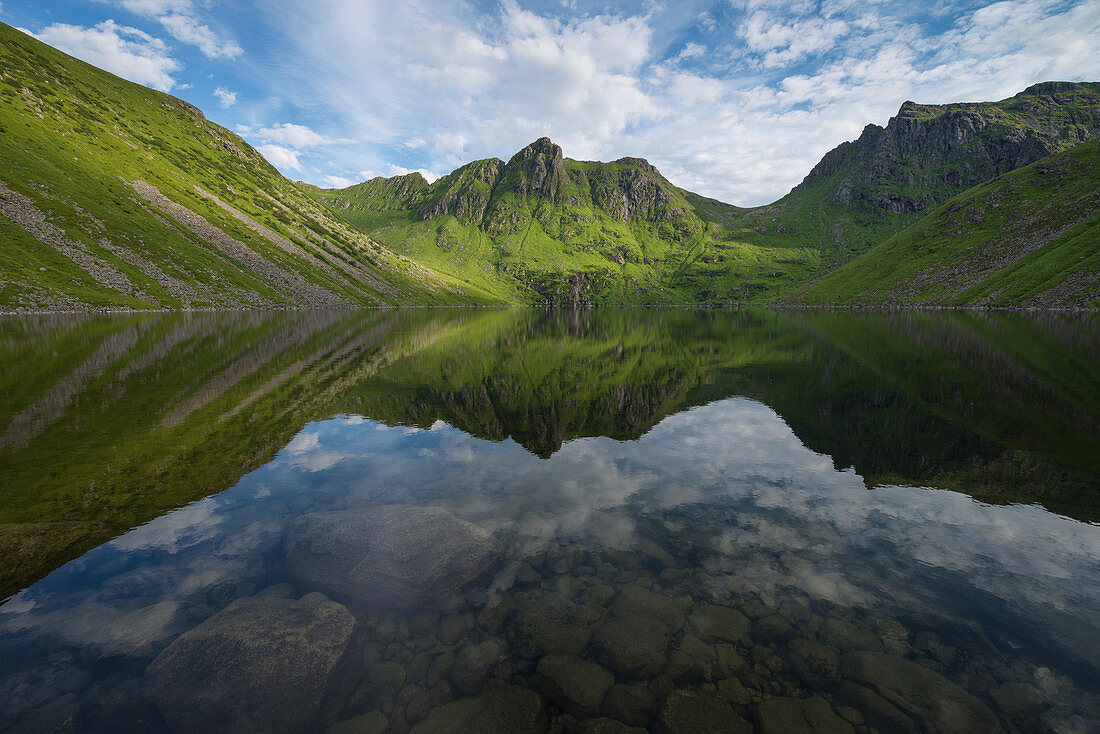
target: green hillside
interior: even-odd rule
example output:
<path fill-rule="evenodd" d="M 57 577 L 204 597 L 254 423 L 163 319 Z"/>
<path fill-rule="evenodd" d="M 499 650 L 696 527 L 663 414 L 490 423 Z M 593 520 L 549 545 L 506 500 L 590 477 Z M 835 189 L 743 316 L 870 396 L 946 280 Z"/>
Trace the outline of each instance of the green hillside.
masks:
<path fill-rule="evenodd" d="M 767 301 L 816 272 L 819 260 L 815 250 L 792 243 L 763 247 L 727 237 L 726 224 L 746 210 L 677 189 L 644 159 L 624 158 L 608 164 L 565 159 L 560 148 L 544 137 L 517 153 L 507 164 L 498 159 L 475 160 L 430 185 L 419 174 L 372 180 L 341 190 L 308 189 L 345 221 L 398 252 L 463 281 L 471 282 L 504 298 L 536 302 L 661 303 L 720 301 Z"/>
<path fill-rule="evenodd" d="M 733 226 L 735 233 L 754 243 L 773 246 L 796 242 L 819 249 L 824 273 L 852 259 L 917 221 L 929 210 L 974 186 L 1067 149 L 1100 135 L 1100 83 L 1045 82 L 1032 86 L 1005 101 L 932 105 L 905 102 L 885 127 L 869 124 L 857 140 L 843 143 L 825 155 L 798 186 L 775 203 L 748 211 Z"/>
<path fill-rule="evenodd" d="M 869 124 L 859 140 L 845 143 L 826 155 L 797 188 L 774 204 L 750 209 L 738 208 L 676 188 L 645 160 L 627 157 L 610 163 L 573 161 L 548 139 L 537 140 L 506 163 L 496 158 L 471 162 L 432 184 L 416 173 L 389 179 L 377 178 L 342 190 L 307 189 L 349 224 L 408 257 L 507 299 L 545 302 L 626 303 L 772 302 L 880 243 L 921 218 L 925 211 L 967 188 L 1060 151 L 1100 133 L 1100 84 L 1049 83 L 1036 85 L 1005 101 L 934 106 L 907 102 L 885 128 Z"/>
<path fill-rule="evenodd" d="M 907 102 L 886 127 L 868 126 L 861 137 L 829 152 L 798 187 L 774 204 L 747 210 L 679 189 L 643 158 L 623 158 L 610 163 L 570 160 L 546 137 L 510 158 L 474 161 L 431 184 L 418 174 L 368 181 L 345 189 L 327 190 L 288 181 L 243 140 L 177 98 L 122 80 L 0 24 L 0 310 L 54 310 L 511 303 L 642 304 L 777 302 L 918 221 L 926 212 L 964 190 L 1093 138 L 1100 132 L 1100 84 L 1051 82 L 1036 85 L 1005 101 L 934 106 Z M 898 302 L 1018 304 L 1044 291 L 1043 304 L 1089 304 L 1096 263 L 1090 259 L 1075 268 L 1070 254 L 1089 242 L 1089 231 L 1054 231 L 1037 224 L 1018 236 L 1028 241 L 1014 250 L 999 239 L 975 251 L 965 273 L 981 272 L 992 289 L 956 294 L 959 285 L 927 283 Z M 1037 217 L 1069 222 L 1090 207 L 1085 191 L 1067 184 L 1047 187 L 1053 197 Z M 991 271 L 1003 248 L 1030 255 L 1002 276 L 1026 282 L 1001 289 Z M 917 261 L 893 269 L 915 274 Z M 822 285 L 810 291 L 838 297 Z M 940 249 L 971 247 L 960 240 Z"/>
<path fill-rule="evenodd" d="M 954 197 L 905 230 L 791 298 L 795 301 L 810 304 L 1074 307 L 1100 307 L 1100 140 L 1093 140 L 976 187 Z"/>
<path fill-rule="evenodd" d="M 200 111 L 181 100 L 126 81 L 70 57 L 4 24 L 0 28 L 0 309 L 306 306 L 472 302 L 493 298 L 395 254 L 333 218 L 272 167 L 240 137 L 206 120 Z"/>

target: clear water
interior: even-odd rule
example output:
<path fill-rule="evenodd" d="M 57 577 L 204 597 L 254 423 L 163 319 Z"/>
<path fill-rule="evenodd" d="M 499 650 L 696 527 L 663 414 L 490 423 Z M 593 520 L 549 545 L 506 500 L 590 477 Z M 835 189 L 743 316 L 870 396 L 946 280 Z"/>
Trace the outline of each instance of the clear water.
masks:
<path fill-rule="evenodd" d="M 1100 721 L 1100 326 L 1087 315 L 923 314 L 608 309 L 579 312 L 471 309 L 451 311 L 258 313 L 25 318 L 0 321 L 0 559 L 0 730 L 11 731 L 778 732 L 787 731 L 1096 731 Z"/>

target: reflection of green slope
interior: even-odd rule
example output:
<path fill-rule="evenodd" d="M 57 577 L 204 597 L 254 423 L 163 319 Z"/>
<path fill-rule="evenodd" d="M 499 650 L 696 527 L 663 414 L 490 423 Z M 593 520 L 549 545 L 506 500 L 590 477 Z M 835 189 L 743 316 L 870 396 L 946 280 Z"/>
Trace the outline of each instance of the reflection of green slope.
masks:
<path fill-rule="evenodd" d="M 398 315 L 392 312 L 320 312 L 286 315 L 250 313 L 64 319 L 56 317 L 0 321 L 1 382 L 6 398 L 0 411 L 0 553 L 7 559 L 0 574 L 0 598 L 49 568 L 167 510 L 232 486 L 242 475 L 268 462 L 307 421 L 329 417 L 346 388 L 389 361 L 430 341 L 441 321 L 452 324 L 457 318 L 427 311 Z"/>
<path fill-rule="evenodd" d="M 1096 419 L 1074 406 L 1094 404 L 1100 387 L 1085 364 L 1096 349 L 1093 324 L 1070 319 L 1038 320 L 1008 315 L 972 316 L 811 313 L 790 316 L 766 312 L 639 312 L 611 310 L 573 314 L 514 311 L 507 318 L 459 331 L 368 379 L 355 390 L 355 409 L 384 421 L 426 426 L 440 419 L 487 440 L 513 439 L 541 457 L 550 455 L 572 437 L 603 435 L 619 439 L 635 439 L 666 416 L 702 402 L 738 394 L 754 397 L 776 409 L 808 447 L 831 456 L 838 467 L 852 466 L 873 485 L 893 482 L 959 489 L 994 502 L 1041 502 L 1077 517 L 1100 517 L 1093 495 L 1097 466 L 1090 450 L 1097 439 Z"/>
<path fill-rule="evenodd" d="M 799 319 L 829 349 L 814 352 L 825 357 L 809 378 L 823 383 L 820 393 L 792 399 L 791 393 L 774 393 L 768 402 L 784 416 L 807 445 L 832 456 L 839 466 L 853 466 L 872 483 L 920 483 L 959 490 L 990 502 L 1040 502 L 1063 513 L 1087 519 L 1100 517 L 1096 483 L 1100 468 L 1095 449 L 1100 439 L 1096 397 L 1100 387 L 1094 366 L 1100 347 L 1093 320 L 1055 313 L 1033 318 L 1014 314 L 883 314 L 813 313 Z"/>
<path fill-rule="evenodd" d="M 511 439 L 546 458 L 571 438 L 602 435 L 622 440 L 636 439 L 668 415 L 729 395 L 747 395 L 776 409 L 806 446 L 858 471 L 872 485 L 895 482 L 960 490 L 993 502 L 1038 502 L 1075 517 L 1098 520 L 1097 461 L 1100 338 L 1095 320 L 1064 315 L 783 313 L 764 311 L 466 309 L 446 311 L 176 314 L 0 320 L 0 551 L 7 562 L 0 574 L 0 594 L 7 594 L 88 548 L 184 503 L 223 490 L 273 457 L 306 422 L 354 412 L 386 422 L 427 426 L 440 419 L 486 440 Z"/>
<path fill-rule="evenodd" d="M 799 347 L 796 332 L 776 330 L 776 314 L 740 314 L 679 311 L 638 312 L 621 310 L 566 312 L 509 311 L 504 319 L 478 323 L 478 329 L 465 329 L 378 374 L 355 390 L 357 403 L 370 417 L 427 427 L 438 418 L 485 439 L 500 440 L 510 437 L 539 456 L 548 457 L 570 438 L 601 435 L 619 439 L 635 439 L 666 416 L 710 398 L 717 368 L 738 364 L 751 364 L 760 359 L 793 359 Z M 765 332 L 775 336 L 767 342 L 760 338 Z"/>

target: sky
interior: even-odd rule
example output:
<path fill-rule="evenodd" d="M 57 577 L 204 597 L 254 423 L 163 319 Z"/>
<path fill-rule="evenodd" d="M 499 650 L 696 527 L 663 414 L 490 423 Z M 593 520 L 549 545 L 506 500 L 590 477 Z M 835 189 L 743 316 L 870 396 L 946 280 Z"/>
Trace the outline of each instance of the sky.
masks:
<path fill-rule="evenodd" d="M 1035 0 L 910 2 L 835 0 L 636 0 L 619 3 L 558 0 L 1 0 L 0 20 L 119 76 L 181 97 L 245 138 L 289 178 L 331 187 L 418 170 L 431 180 L 477 158 L 507 158 L 536 138 L 548 135 L 576 160 L 612 160 L 626 155 L 646 158 L 677 186 L 748 207 L 773 202 L 797 184 L 828 149 L 858 136 L 867 123 L 884 125 L 904 101 L 939 103 L 1004 99 L 1039 80 L 1100 81 L 1100 0 Z"/>

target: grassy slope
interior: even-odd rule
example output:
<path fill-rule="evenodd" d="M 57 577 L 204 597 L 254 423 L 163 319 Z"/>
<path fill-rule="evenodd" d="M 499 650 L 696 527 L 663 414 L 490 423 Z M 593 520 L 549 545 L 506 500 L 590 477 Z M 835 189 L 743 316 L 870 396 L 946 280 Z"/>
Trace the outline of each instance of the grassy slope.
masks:
<path fill-rule="evenodd" d="M 671 303 L 721 301 L 766 302 L 817 271 L 817 252 L 794 241 L 752 245 L 725 225 L 745 210 L 679 190 L 645 166 L 629 163 L 594 163 L 566 159 L 565 166 L 571 180 L 554 199 L 517 194 L 505 181 L 491 192 L 489 221 L 472 221 L 447 215 L 422 219 L 380 179 L 341 190 L 312 190 L 312 194 L 329 205 L 337 216 L 391 248 L 433 268 L 505 298 L 523 301 L 568 300 L 573 287 L 581 289 L 581 299 L 596 303 Z M 624 223 L 597 204 L 598 198 L 624 175 L 647 180 L 668 193 L 667 211 L 658 219 L 635 217 Z M 432 186 L 432 190 L 453 185 L 447 176 Z"/>
<path fill-rule="evenodd" d="M 206 120 L 198 110 L 175 98 L 123 80 L 60 52 L 0 23 L 0 182 L 14 193 L 2 193 L 0 223 L 0 308 L 77 306 L 152 307 L 262 305 L 328 303 L 422 303 L 496 300 L 476 289 L 465 288 L 383 248 L 333 218 L 282 176 L 238 136 Z M 249 249 L 252 254 L 231 253 L 204 240 L 136 194 L 133 181 L 144 181 Z M 69 245 L 68 254 L 31 233 L 13 209 L 46 219 Z M 199 191 L 212 194 L 261 226 L 243 221 Z M 92 262 L 100 277 L 78 262 Z"/>
<path fill-rule="evenodd" d="M 821 304 L 1043 306 L 1100 306 L 1100 141 L 1093 140 L 972 189 L 941 205 L 918 222 L 793 297 L 795 301 Z"/>
<path fill-rule="evenodd" d="M 945 160 L 924 160 L 914 157 L 870 159 L 871 151 L 859 148 L 864 139 L 841 144 L 823 158 L 807 181 L 773 204 L 749 210 L 732 226 L 751 242 L 775 245 L 794 241 L 818 249 L 821 255 L 821 274 L 840 266 L 922 219 L 930 208 L 970 188 L 947 183 L 959 168 L 982 170 L 993 164 L 978 150 L 980 141 L 995 141 L 1007 137 L 1026 142 L 1030 136 L 1038 136 L 1059 151 L 1073 147 L 1096 132 L 1074 121 L 1093 118 L 1100 94 L 1100 85 L 1083 83 L 1056 92 L 1056 101 L 1043 83 L 999 102 L 940 105 L 904 105 L 898 116 L 911 135 L 919 135 L 922 127 L 930 129 L 943 117 L 958 113 L 977 115 L 984 119 L 984 127 L 966 144 L 943 153 Z M 926 207 L 923 211 L 887 212 L 874 204 L 892 198 L 920 202 Z M 867 201 L 841 202 L 840 190 L 855 187 L 855 196 L 867 196 Z M 937 144 L 937 135 L 926 131 Z M 876 172 L 864 167 L 881 168 Z"/>

